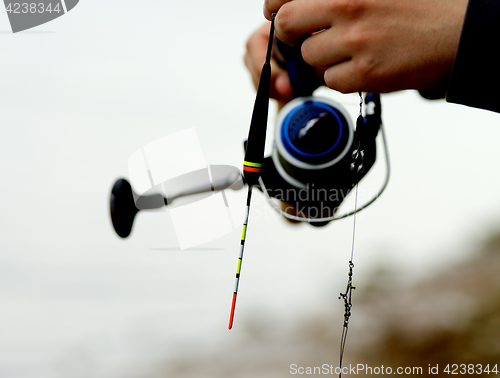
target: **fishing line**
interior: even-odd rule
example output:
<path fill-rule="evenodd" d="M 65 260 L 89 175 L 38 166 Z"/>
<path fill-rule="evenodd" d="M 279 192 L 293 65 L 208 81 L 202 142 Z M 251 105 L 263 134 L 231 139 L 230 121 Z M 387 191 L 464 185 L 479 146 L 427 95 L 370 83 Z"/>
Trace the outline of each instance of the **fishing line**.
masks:
<path fill-rule="evenodd" d="M 356 218 L 358 197 L 359 177 L 358 175 L 363 172 L 364 169 L 363 164 L 364 152 L 361 147 L 360 137 L 358 133 L 358 143 L 357 149 L 353 151 L 352 155 L 353 161 L 350 167 L 352 171 L 356 173 L 355 190 L 355 199 L 353 221 L 353 226 L 351 250 L 349 265 L 348 280 L 345 293 L 340 293 L 339 299 L 344 300 L 344 318 L 340 344 L 339 378 L 342 376 L 342 366 L 350 318 L 352 305 L 352 292 L 355 288 L 352 284 L 354 262 L 353 264 L 354 256 L 355 237 L 356 229 Z M 360 124 L 363 120 L 362 110 L 363 104 L 363 97 L 361 92 L 359 92 L 360 100 L 360 110 L 357 122 L 356 132 L 359 133 L 361 129 Z"/>

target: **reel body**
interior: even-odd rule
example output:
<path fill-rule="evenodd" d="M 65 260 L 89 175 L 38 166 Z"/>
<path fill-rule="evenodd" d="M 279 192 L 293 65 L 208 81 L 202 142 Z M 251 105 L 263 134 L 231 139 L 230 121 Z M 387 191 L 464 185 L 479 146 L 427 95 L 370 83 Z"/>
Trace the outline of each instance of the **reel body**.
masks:
<path fill-rule="evenodd" d="M 342 106 L 331 99 L 308 96 L 297 98 L 285 106 L 278 115 L 275 131 L 275 138 L 272 155 L 264 160 L 262 178 L 268 195 L 291 206 L 295 212 L 303 214 L 308 218 L 319 218 L 332 217 L 342 202 L 359 180 L 363 178 L 376 161 L 376 138 L 380 125 L 380 115 L 371 114 L 363 118 L 354 129 L 348 114 Z M 353 156 L 361 145 L 362 147 L 363 161 L 361 170 L 352 169 Z M 366 100 L 374 103 L 373 109 L 380 110 L 379 95 L 369 95 Z M 327 222 L 310 222 L 316 226 L 325 225 Z"/>

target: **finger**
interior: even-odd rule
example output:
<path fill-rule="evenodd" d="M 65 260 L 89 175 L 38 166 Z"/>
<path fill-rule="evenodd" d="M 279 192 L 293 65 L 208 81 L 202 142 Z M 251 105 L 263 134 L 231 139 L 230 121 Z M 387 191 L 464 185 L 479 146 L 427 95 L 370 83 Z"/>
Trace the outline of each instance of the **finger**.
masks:
<path fill-rule="evenodd" d="M 268 45 L 269 33 L 269 23 L 264 23 L 248 40 L 246 46 L 246 51 L 244 59 L 246 65 L 251 75 L 254 82 L 255 87 L 257 88 L 260 76 L 261 71 L 266 58 Z"/>
<path fill-rule="evenodd" d="M 293 45 L 297 44 L 304 35 L 308 35 L 329 28 L 333 23 L 333 15 L 330 10 L 331 6 L 330 1 L 320 0 L 293 0 L 295 1 L 285 3 L 280 9 L 275 18 L 275 33 L 278 39 L 288 44 Z"/>
<path fill-rule="evenodd" d="M 278 64 L 273 60 L 271 60 L 272 72 L 271 76 L 270 97 L 279 101 L 287 103 L 293 99 L 293 90 L 287 72 L 280 68 Z M 255 89 L 257 89 L 259 83 L 261 70 L 257 70 L 252 66 L 253 62 L 249 56 L 249 54 L 245 54 L 245 64 L 249 69 Z"/>
<path fill-rule="evenodd" d="M 245 63 L 251 74 L 253 81 L 258 83 L 258 79 L 260 75 L 260 72 L 265 61 L 267 49 L 268 40 L 269 36 L 269 23 L 264 23 L 248 40 L 246 46 Z"/>
<path fill-rule="evenodd" d="M 281 6 L 285 3 L 293 0 L 265 0 L 264 3 L 264 7 L 263 9 L 265 18 L 270 21 L 271 21 L 273 13 L 277 13 Z"/>
<path fill-rule="evenodd" d="M 326 70 L 324 75 L 325 83 L 329 88 L 336 90 L 342 93 L 351 93 L 360 91 L 367 92 L 371 92 L 373 89 L 369 85 L 365 78 L 360 72 L 355 61 L 351 59 L 334 65 L 330 67 Z"/>
<path fill-rule="evenodd" d="M 355 54 L 357 49 L 354 44 L 348 42 L 339 35 L 340 33 L 333 27 L 331 28 L 312 35 L 303 41 L 301 49 L 302 56 L 306 63 L 315 67 L 322 67 L 327 68 L 350 58 Z"/>
<path fill-rule="evenodd" d="M 254 67 L 252 58 L 251 57 L 247 52 L 244 56 L 244 62 L 251 76 L 251 78 L 255 88 L 257 88 L 259 79 L 258 73 L 256 67 Z"/>
<path fill-rule="evenodd" d="M 255 33 L 250 38 L 247 43 L 247 50 L 244 57 L 244 61 L 251 75 L 254 86 L 257 89 L 260 78 L 261 71 L 266 57 L 269 34 L 269 25 L 267 22 Z M 271 82 L 270 97 L 278 100 L 287 102 L 293 99 L 293 92 L 287 72 L 278 65 L 274 59 L 271 60 Z"/>
<path fill-rule="evenodd" d="M 271 97 L 279 101 L 286 103 L 290 101 L 294 98 L 293 90 L 288 73 L 280 69 L 276 74 L 276 78 L 273 83 L 272 90 L 274 89 L 274 93 L 271 93 Z M 273 67 L 277 67 L 276 63 Z"/>

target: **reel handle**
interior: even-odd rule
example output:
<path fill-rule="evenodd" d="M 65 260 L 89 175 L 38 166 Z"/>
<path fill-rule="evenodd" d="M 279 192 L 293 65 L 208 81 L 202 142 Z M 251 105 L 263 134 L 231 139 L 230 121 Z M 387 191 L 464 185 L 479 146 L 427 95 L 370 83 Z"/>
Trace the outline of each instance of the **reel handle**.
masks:
<path fill-rule="evenodd" d="M 116 232 L 120 237 L 125 238 L 129 236 L 131 232 L 136 214 L 142 210 L 153 210 L 162 208 L 170 204 L 176 199 L 193 195 L 198 194 L 224 190 L 229 188 L 236 191 L 244 187 L 244 183 L 240 171 L 235 167 L 224 165 L 211 165 L 206 168 L 179 176 L 169 180 L 164 183 L 166 190 L 165 195 L 158 193 L 156 194 L 140 195 L 134 192 L 129 182 L 125 179 L 121 178 L 116 181 L 111 191 L 110 198 L 110 213 L 113 226 Z M 210 170 L 210 180 L 208 170 Z"/>
<path fill-rule="evenodd" d="M 113 226 L 117 234 L 122 238 L 128 237 L 131 231 L 135 216 L 139 210 L 136 206 L 134 200 L 134 193 L 129 182 L 124 179 L 118 179 L 113 186 L 110 196 L 110 214 Z"/>

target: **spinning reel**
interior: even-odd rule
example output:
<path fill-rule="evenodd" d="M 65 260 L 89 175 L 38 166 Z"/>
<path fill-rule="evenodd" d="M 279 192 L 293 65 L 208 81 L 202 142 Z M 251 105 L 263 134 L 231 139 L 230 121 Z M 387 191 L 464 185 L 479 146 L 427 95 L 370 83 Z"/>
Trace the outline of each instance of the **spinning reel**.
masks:
<path fill-rule="evenodd" d="M 296 221 L 306 221 L 315 226 L 323 226 L 331 221 L 347 217 L 367 207 L 382 193 L 388 182 L 390 169 L 386 142 L 381 117 L 380 95 L 371 93 L 365 96 L 366 115 L 358 117 L 355 129 L 347 112 L 342 105 L 330 99 L 312 96 L 313 91 L 318 87 L 314 68 L 303 62 L 300 52 L 300 46 L 290 47 L 275 39 L 275 58 L 287 68 L 295 97 L 279 113 L 275 130 L 273 152 L 260 163 L 256 164 L 245 162 L 244 179 L 237 168 L 229 166 L 210 166 L 212 180 L 210 184 L 200 185 L 193 180 L 177 178 L 165 183 L 164 187 L 172 193 L 137 195 L 125 179 L 119 179 L 113 186 L 110 200 L 111 218 L 116 233 L 123 239 L 130 234 L 135 216 L 141 210 L 150 210 L 167 206 L 177 198 L 194 194 L 227 189 L 241 190 L 245 183 L 258 186 L 274 209 L 287 218 Z M 386 177 L 383 186 L 374 198 L 351 212 L 336 216 L 336 211 L 347 195 L 374 165 L 376 158 L 376 138 L 380 130 L 383 137 L 386 165 Z M 293 211 L 284 211 L 272 198 L 280 201 Z M 251 182 L 253 172 L 257 172 L 255 182 Z"/>
<path fill-rule="evenodd" d="M 260 187 L 268 198 L 273 197 L 291 206 L 294 212 L 305 215 L 298 217 L 285 212 L 280 212 L 288 218 L 299 221 L 308 221 L 314 226 L 324 226 L 330 221 L 338 219 L 334 214 L 351 189 L 364 177 L 374 164 L 376 157 L 376 137 L 380 128 L 380 100 L 378 94 L 371 94 L 366 97 L 366 103 L 372 105 L 373 113 L 359 118 L 355 130 L 347 113 L 341 105 L 329 99 L 311 96 L 297 98 L 286 105 L 279 114 L 275 131 L 275 140 L 272 155 L 264 160 Z"/>

